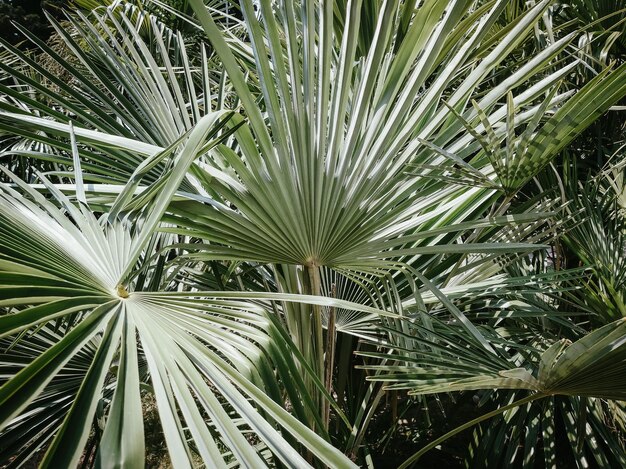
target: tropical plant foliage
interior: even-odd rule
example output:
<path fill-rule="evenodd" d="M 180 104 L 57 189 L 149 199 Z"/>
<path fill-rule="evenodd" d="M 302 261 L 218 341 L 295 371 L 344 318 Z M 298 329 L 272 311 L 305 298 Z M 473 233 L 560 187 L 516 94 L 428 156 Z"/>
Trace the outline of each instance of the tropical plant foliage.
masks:
<path fill-rule="evenodd" d="M 626 334 L 624 319 L 624 190 L 621 152 L 579 176 L 590 130 L 607 111 L 616 113 L 626 92 L 626 66 L 608 58 L 622 41 L 623 14 L 597 5 L 584 32 L 573 20 L 582 3 L 439 0 L 322 1 L 160 2 L 81 2 L 63 23 L 49 17 L 56 35 L 46 44 L 22 26 L 20 30 L 35 48 L 24 51 L 3 43 L 0 83 L 3 180 L 0 190 L 0 461 L 14 468 L 32 460 L 44 467 L 144 467 L 148 448 L 144 419 L 154 401 L 172 467 L 351 467 L 383 461 L 385 447 L 401 436 L 401 416 L 423 410 L 417 444 L 392 464 L 408 467 L 441 442 L 473 426 L 465 454 L 433 456 L 474 465 L 554 465 L 563 457 L 577 465 L 624 466 Z M 449 397 L 474 403 L 467 422 L 443 436 L 434 406 Z"/>

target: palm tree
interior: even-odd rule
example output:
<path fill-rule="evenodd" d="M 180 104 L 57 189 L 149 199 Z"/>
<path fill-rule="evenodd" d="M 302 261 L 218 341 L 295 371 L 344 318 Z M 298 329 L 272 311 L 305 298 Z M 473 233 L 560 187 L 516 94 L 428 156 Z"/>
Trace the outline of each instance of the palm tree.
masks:
<path fill-rule="evenodd" d="M 554 303 L 544 297 L 558 278 L 549 274 L 534 288 L 523 290 L 554 232 L 558 198 L 550 194 L 517 204 L 516 196 L 564 147 L 626 93 L 626 67 L 608 68 L 577 90 L 559 91 L 559 83 L 573 75 L 580 62 L 569 51 L 578 33 L 549 41 L 534 55 L 515 59 L 518 66 L 501 76 L 503 61 L 527 39 L 552 2 L 544 0 L 501 27 L 507 2 L 430 1 L 268 2 L 241 1 L 247 36 L 242 38 L 214 18 L 203 2 L 189 1 L 208 42 L 190 56 L 183 36 L 148 14 L 138 23 L 135 9 L 116 5 L 71 17 L 69 30 L 52 23 L 72 55 L 65 57 L 22 30 L 69 78 L 62 81 L 32 57 L 7 46 L 19 65 L 0 65 L 11 81 L 1 83 L 0 126 L 10 146 L 5 154 L 54 163 L 54 170 L 23 182 L 7 169 L 0 207 L 0 265 L 5 313 L 0 319 L 0 329 L 8 351 L 3 366 L 7 378 L 0 391 L 3 459 L 16 464 L 47 448 L 41 465 L 88 464 L 143 466 L 142 393 L 154 395 L 172 465 L 319 465 L 351 467 L 367 458 L 367 429 L 390 386 L 422 393 L 487 388 L 535 390 L 520 403 L 558 393 L 621 399 L 558 380 L 578 347 L 547 343 L 556 337 L 534 327 L 536 315 L 553 319 Z M 523 300 L 505 307 L 529 331 L 508 337 L 483 301 L 490 294 L 500 302 L 515 294 Z M 585 344 L 620 344 L 620 325 L 615 331 L 602 328 L 581 340 Z M 84 448 L 90 438 L 99 447 L 95 461 L 85 461 Z M 579 366 L 583 373 L 604 365 L 598 358 Z M 526 314 L 530 303 L 542 305 L 541 315 Z M 535 376 L 529 368 L 543 362 L 548 369 Z M 361 366 L 354 371 L 354 351 Z"/>

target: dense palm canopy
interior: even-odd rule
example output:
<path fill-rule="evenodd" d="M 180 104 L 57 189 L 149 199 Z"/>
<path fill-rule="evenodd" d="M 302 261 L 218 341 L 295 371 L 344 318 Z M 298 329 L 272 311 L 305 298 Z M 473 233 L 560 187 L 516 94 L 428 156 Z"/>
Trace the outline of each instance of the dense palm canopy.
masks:
<path fill-rule="evenodd" d="M 575 20 L 582 3 L 437 0 L 210 2 L 81 2 L 63 22 L 49 18 L 56 33 L 47 43 L 20 27 L 34 47 L 25 52 L 4 43 L 0 65 L 0 129 L 3 144 L 0 195 L 0 460 L 13 467 L 30 460 L 47 467 L 101 466 L 142 467 L 151 448 L 144 421 L 153 401 L 172 467 L 355 467 L 383 461 L 384 445 L 398 435 L 398 413 L 426 412 L 417 424 L 421 446 L 429 442 L 429 425 L 439 435 L 435 405 L 450 397 L 476 402 L 468 422 L 444 438 L 478 424 L 467 452 L 447 460 L 494 466 L 517 463 L 553 465 L 559 454 L 584 467 L 592 460 L 605 467 L 626 464 L 623 442 L 625 414 L 624 193 L 622 153 L 582 171 L 589 131 L 607 111 L 617 114 L 626 91 L 626 66 L 619 63 L 623 14 L 597 6 L 584 30 Z M 402 455 L 409 466 L 441 440 Z M 391 431 L 377 433 L 377 427 L 392 419 Z"/>

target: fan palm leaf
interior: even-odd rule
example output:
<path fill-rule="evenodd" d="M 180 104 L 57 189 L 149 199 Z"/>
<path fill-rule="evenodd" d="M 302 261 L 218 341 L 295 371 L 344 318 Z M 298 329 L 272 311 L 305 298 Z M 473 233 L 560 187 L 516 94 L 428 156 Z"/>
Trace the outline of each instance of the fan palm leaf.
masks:
<path fill-rule="evenodd" d="M 98 459 L 102 465 L 143 465 L 144 453 L 139 358 L 145 361 L 150 385 L 156 399 L 170 456 L 176 466 L 191 466 L 194 452 L 207 464 L 220 466 L 229 458 L 248 466 L 268 463 L 245 436 L 247 429 L 257 434 L 263 446 L 287 465 L 308 465 L 293 446 L 292 437 L 327 465 L 339 467 L 353 466 L 340 452 L 282 408 L 276 382 L 268 381 L 269 350 L 280 335 L 265 308 L 242 300 L 310 300 L 266 293 L 192 292 L 188 293 L 133 291 L 137 274 L 152 257 L 143 253 L 160 221 L 161 215 L 198 153 L 214 145 L 219 140 L 205 140 L 218 134 L 224 113 L 213 113 L 201 120 L 184 141 L 165 152 L 173 153 L 175 164 L 168 178 L 159 183 L 160 194 L 150 200 L 140 220 L 129 214 L 120 219 L 107 212 L 97 219 L 89 209 L 80 189 L 76 206 L 41 175 L 42 180 L 61 208 L 17 179 L 13 180 L 25 194 L 3 184 L 0 207 L 2 247 L 1 255 L 2 305 L 13 309 L 0 318 L 0 335 L 14 338 L 18 344 L 32 336 L 41 337 L 40 328 L 65 319 L 64 334 L 27 363 L 9 362 L 2 366 L 20 366 L 0 388 L 1 418 L 3 431 L 18 428 L 22 413 L 43 402 L 40 397 L 78 356 L 89 350 L 85 373 L 78 386 L 59 394 L 73 400 L 61 419 L 54 407 L 49 408 L 54 434 L 41 465 L 76 465 L 81 455 L 107 380 L 114 374 L 115 386 L 103 431 Z M 349 303 L 327 299 L 311 300 L 316 303 L 349 309 Z M 233 452 L 228 456 L 218 447 L 217 440 Z M 29 441 L 37 435 L 25 433 L 21 441 Z M 296 364 L 282 360 L 287 372 Z M 305 408 L 308 400 L 305 393 L 299 395 Z M 354 305 L 365 313 L 377 310 Z M 287 441 L 278 428 L 292 435 Z M 133 191 L 136 184 L 130 183 L 124 191 Z M 245 419 L 244 428 L 235 416 Z"/>

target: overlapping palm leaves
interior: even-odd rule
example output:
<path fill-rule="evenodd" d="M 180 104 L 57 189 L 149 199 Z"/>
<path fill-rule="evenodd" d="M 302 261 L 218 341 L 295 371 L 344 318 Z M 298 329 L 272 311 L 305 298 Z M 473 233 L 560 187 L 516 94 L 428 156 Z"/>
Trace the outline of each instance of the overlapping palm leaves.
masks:
<path fill-rule="evenodd" d="M 566 339 L 556 342 L 544 351 L 524 350 L 537 372 L 521 367 L 509 368 L 514 359 L 504 361 L 495 354 L 479 356 L 469 344 L 458 345 L 458 332 L 444 324 L 438 325 L 432 333 L 434 337 L 444 337 L 442 344 L 424 339 L 415 339 L 427 343 L 432 349 L 430 354 L 416 353 L 414 359 L 399 367 L 387 366 L 382 368 L 388 373 L 371 379 L 402 382 L 395 388 L 410 389 L 414 394 L 435 393 L 464 390 L 491 389 L 528 389 L 545 396 L 557 394 L 595 397 L 617 400 L 624 400 L 623 384 L 618 378 L 626 367 L 624 341 L 624 321 L 620 320 L 598 329 L 573 343 Z M 457 335 L 457 345 L 452 348 L 452 337 Z M 465 352 L 471 349 L 474 355 L 472 360 Z M 503 340 L 494 334 L 491 341 Z M 507 343 L 508 347 L 515 347 L 514 343 Z"/>
<path fill-rule="evenodd" d="M 168 221 L 189 229 L 175 232 L 208 239 L 217 244 L 184 247 L 200 251 L 192 259 L 253 259 L 263 262 L 305 265 L 314 291 L 316 271 L 321 264 L 340 270 L 382 272 L 393 264 L 388 259 L 422 258 L 431 254 L 521 251 L 525 246 L 510 244 L 457 244 L 453 235 L 445 245 L 439 237 L 436 246 L 425 245 L 419 240 L 430 237 L 428 232 L 411 234 L 427 227 L 449 226 L 464 219 L 492 196 L 490 184 L 485 191 L 435 183 L 426 173 L 407 178 L 406 169 L 411 164 L 432 167 L 443 161 L 432 154 L 434 148 L 464 149 L 456 159 L 457 163 L 473 153 L 481 166 L 466 171 L 489 179 L 489 162 L 497 172 L 504 164 L 512 175 L 499 174 L 510 196 L 543 167 L 576 133 L 624 93 L 625 69 L 616 70 L 605 83 L 602 76 L 574 97 L 549 93 L 543 104 L 532 104 L 572 70 L 568 67 L 544 77 L 504 106 L 496 106 L 507 91 L 534 76 L 569 43 L 571 36 L 555 42 L 481 98 L 476 109 L 463 112 L 464 117 L 456 120 L 449 108 L 461 110 L 489 72 L 525 37 L 549 3 L 544 1 L 532 9 L 500 38 L 500 42 L 477 59 L 472 55 L 505 4 L 496 2 L 491 9 L 481 9 L 462 22 L 469 9 L 466 3 L 427 2 L 418 9 L 406 35 L 397 38 L 393 23 L 400 11 L 398 2 L 382 2 L 371 47 L 365 56 L 358 56 L 360 2 L 349 3 L 345 31 L 334 33 L 331 6 L 327 3 L 304 2 L 300 5 L 262 3 L 258 19 L 250 2 L 242 2 L 267 112 L 267 122 L 259 112 L 233 54 L 200 2 L 192 3 L 200 21 L 222 61 L 250 119 L 251 133 L 246 141 L 238 141 L 245 160 L 227 149 L 217 148 L 213 161 L 233 176 L 219 181 L 218 194 L 238 208 L 230 212 L 207 207 L 202 214 L 180 205 Z M 520 157 L 501 162 L 498 155 L 484 159 L 475 145 L 483 140 L 474 132 L 464 132 L 463 122 L 479 117 L 492 139 L 491 147 L 508 138 L 510 147 L 519 146 Z M 551 106 L 560 106 L 559 116 L 547 121 L 538 133 L 537 124 Z M 522 146 L 512 140 L 517 127 L 529 121 Z M 437 286 L 422 276 L 418 280 L 436 291 Z M 514 109 L 528 105 L 528 111 L 515 115 Z M 454 45 L 445 42 L 453 37 L 465 39 Z M 449 73 L 474 65 L 466 74 Z M 495 107 L 489 116 L 480 110 Z"/>
<path fill-rule="evenodd" d="M 3 367 L 10 377 L 0 389 L 4 449 L 16 451 L 15 441 L 25 445 L 30 456 L 47 438 L 27 427 L 37 421 L 49 422 L 48 434 L 52 439 L 41 466 L 77 465 L 102 398 L 110 402 L 98 452 L 100 465 L 143 466 L 144 454 L 141 382 L 147 382 L 156 399 L 170 456 L 175 466 L 190 466 L 195 459 L 218 467 L 230 460 L 255 467 L 266 463 L 267 454 L 258 450 L 266 448 L 287 465 L 308 465 L 293 445 L 301 443 L 329 466 L 345 467 L 352 464 L 335 449 L 284 409 L 268 356 L 280 336 L 264 308 L 238 298 L 274 298 L 280 300 L 286 297 L 222 292 L 175 292 L 133 291 L 140 269 L 156 271 L 152 252 L 146 251 L 161 215 L 198 153 L 217 143 L 205 138 L 218 133 L 225 113 L 214 113 L 201 120 L 186 138 L 166 153 L 174 153 L 174 168 L 142 216 L 115 217 L 106 212 L 97 219 L 87 206 L 79 176 L 77 193 L 79 202 L 76 206 L 41 175 L 60 207 L 15 178 L 22 193 L 4 184 L 0 206 L 2 249 L 1 257 L 2 305 L 12 309 L 0 319 L 2 335 L 21 343 L 40 343 L 31 363 L 4 354 Z M 61 377 L 80 359 L 85 373 L 69 387 Z M 294 365 L 284 353 L 277 355 L 283 373 L 293 374 Z M 306 394 L 292 394 L 293 399 L 302 399 L 301 413 L 307 406 Z M 257 435 L 252 442 L 245 435 L 248 430 Z M 55 340 L 45 340 L 49 333 L 55 328 Z M 281 427 L 293 436 L 281 437 Z M 15 453 L 2 453 L 5 461 Z M 122 204 L 125 192 L 116 200 Z M 132 195 L 133 183 L 126 188 Z"/>
<path fill-rule="evenodd" d="M 38 142 L 28 147 L 23 142 L 19 148 L 11 148 L 11 154 L 38 159 L 61 165 L 72 165 L 67 155 L 70 150 L 66 140 L 54 137 L 69 135 L 68 123 L 71 117 L 78 142 L 90 145 L 82 150 L 85 181 L 110 184 L 124 184 L 143 159 L 167 147 L 183 133 L 190 130 L 203 116 L 222 105 L 228 94 L 224 87 L 219 88 L 220 73 L 208 64 L 210 57 L 205 47 L 200 55 L 189 57 L 183 36 L 159 23 L 152 15 L 145 19 L 154 28 L 149 43 L 143 38 L 139 28 L 121 8 L 115 9 L 99 9 L 86 16 L 69 17 L 68 23 L 62 25 L 51 19 L 59 38 L 70 53 L 62 55 L 23 29 L 24 34 L 39 48 L 46 61 L 38 61 L 16 49 L 9 49 L 20 66 L 30 68 L 29 76 L 8 63 L 2 63 L 2 69 L 11 74 L 13 83 L 3 82 L 0 86 L 2 91 L 0 129 L 13 136 L 18 135 L 30 142 Z M 188 178 L 182 188 L 196 192 Z M 154 182 L 155 174 L 146 174 L 146 181 Z M 50 71 L 52 63 L 57 74 Z"/>
<path fill-rule="evenodd" d="M 429 315 L 420 317 L 417 323 L 408 327 L 410 332 L 392 332 L 389 337 L 389 355 L 362 351 L 364 357 L 397 360 L 378 364 L 370 360 L 362 367 L 372 371 L 368 379 L 382 383 L 390 390 L 407 390 L 411 394 L 421 395 L 455 390 L 465 392 L 465 399 L 473 398 L 488 409 L 488 403 L 495 400 L 502 406 L 451 432 L 466 430 L 488 418 L 505 411 L 504 420 L 488 421 L 476 431 L 467 463 L 480 465 L 532 463 L 544 455 L 547 461 L 553 461 L 557 450 L 569 460 L 584 465 L 590 458 L 607 466 L 623 464 L 623 447 L 620 441 L 621 427 L 612 425 L 609 409 L 615 403 L 604 399 L 622 399 L 620 378 L 624 364 L 623 328 L 621 322 L 611 324 L 585 337 L 589 324 L 606 324 L 606 307 L 581 306 L 580 299 L 599 294 L 592 284 L 586 285 L 589 269 L 555 272 L 542 261 L 535 268 L 542 273 L 526 276 L 535 269 L 518 261 L 506 268 L 514 277 L 499 275 L 480 279 L 485 269 L 476 269 L 470 277 L 476 284 L 462 282 L 440 289 L 452 303 L 442 302 L 448 308 L 458 307 L 470 319 L 479 325 L 478 332 L 493 349 L 488 350 L 469 337 L 462 325 L 450 320 L 451 315 L 432 294 L 422 294 L 422 299 L 428 307 Z M 496 388 L 532 390 L 530 398 L 543 400 L 532 404 L 527 401 L 528 394 L 520 391 L 492 391 Z M 407 297 L 403 304 L 408 312 L 416 312 L 417 305 L 413 297 Z M 452 435 L 448 434 L 426 446 L 423 450 L 430 450 Z M 407 462 L 414 462 L 425 453 L 421 451 Z M 506 451 L 494 453 L 493 447 L 505 447 Z"/>
<path fill-rule="evenodd" d="M 473 33 L 463 49 L 439 58 L 439 46 L 467 10 L 453 1 L 440 23 L 444 8 L 441 2 L 430 2 L 416 11 L 410 39 L 403 40 L 400 51 L 383 68 L 383 57 L 392 48 L 393 22 L 399 4 L 385 1 L 377 26 L 377 38 L 367 57 L 354 57 L 359 24 L 352 17 L 340 43 L 333 31 L 331 5 L 304 4 L 300 7 L 261 5 L 262 24 L 256 18 L 251 3 L 243 2 L 268 114 L 271 136 L 229 48 L 204 8 L 196 5 L 197 13 L 226 68 L 250 120 L 252 132 L 247 140 L 238 142 L 245 159 L 225 149 L 218 148 L 213 158 L 231 172 L 234 178 L 220 181 L 219 194 L 238 208 L 231 212 L 206 210 L 191 227 L 191 232 L 229 247 L 222 249 L 213 245 L 203 258 L 237 258 L 313 266 L 356 267 L 381 266 L 380 258 L 398 257 L 386 252 L 407 242 L 395 238 L 440 215 L 476 194 L 453 187 L 429 185 L 430 180 L 406 177 L 405 170 L 420 145 L 414 136 L 431 137 L 435 131 L 452 136 L 462 131 L 460 124 L 445 125 L 450 113 L 439 101 L 454 76 L 440 72 L 426 94 L 417 94 L 436 66 L 461 67 L 471 47 L 477 47 L 487 28 L 464 23 L 467 34 Z M 539 6 L 509 36 L 449 100 L 457 106 L 476 88 L 489 68 L 529 30 L 541 10 Z M 526 69 L 485 99 L 485 104 L 493 104 L 507 88 L 526 78 Z M 562 42 L 549 49 L 537 62 L 547 61 L 564 47 Z M 480 20 L 488 24 L 500 12 L 498 5 Z M 306 52 L 302 58 L 291 49 L 301 42 Z M 552 76 L 539 88 L 544 90 L 559 77 Z M 183 226 L 191 214 L 183 211 L 180 222 Z M 359 14 L 359 3 L 353 3 L 351 15 Z M 215 229 L 202 232 L 202 220 Z M 404 66 L 418 56 L 415 67 Z M 402 93 L 399 83 L 408 82 Z M 526 94 L 520 103 L 532 98 Z M 459 245 L 449 249 L 468 249 Z M 431 119 L 424 119 L 426 110 Z"/>
<path fill-rule="evenodd" d="M 625 361 L 623 318 L 619 320 L 622 292 L 620 277 L 622 214 L 616 202 L 621 193 L 618 179 L 624 164 L 619 161 L 583 185 L 572 179 L 571 184 L 581 186 L 576 194 L 573 187 L 567 194 L 574 199 L 567 207 L 569 227 L 564 238 L 588 268 L 558 272 L 547 272 L 530 277 L 492 278 L 475 290 L 463 288 L 460 294 L 452 286 L 441 290 L 469 317 L 481 321 L 480 331 L 494 347 L 492 354 L 469 342 L 459 326 L 437 320 L 417 326 L 412 334 L 391 334 L 390 352 L 399 360 L 393 365 L 368 365 L 364 367 L 377 372 L 368 379 L 385 383 L 389 389 L 404 389 L 417 395 L 450 391 L 470 391 L 483 405 L 497 395 L 501 406 L 433 441 L 406 462 L 411 463 L 458 431 L 466 430 L 488 418 L 504 413 L 501 420 L 487 423 L 476 431 L 469 460 L 474 464 L 532 464 L 542 456 L 548 465 L 555 463 L 557 451 L 573 463 L 584 465 L 594 460 L 601 468 L 624 464 L 623 427 L 620 423 L 624 413 L 618 402 L 624 399 L 621 380 Z M 526 268 L 518 263 L 507 271 L 521 276 Z M 531 390 L 531 395 L 519 391 L 494 393 L 493 389 Z M 431 316 L 445 318 L 441 311 L 431 310 Z M 504 446 L 506 451 L 495 454 L 492 448 Z M 405 306 L 414 309 L 414 300 L 406 299 Z M 588 333 L 589 324 L 603 326 Z M 433 299 L 423 295 L 424 302 L 433 305 Z M 542 400 L 532 405 L 529 400 Z"/>
<path fill-rule="evenodd" d="M 357 57 L 359 2 L 350 4 L 345 32 L 335 32 L 331 2 L 296 5 L 261 3 L 259 20 L 250 1 L 241 4 L 251 40 L 268 122 L 259 111 L 234 54 L 202 4 L 191 3 L 226 70 L 250 122 L 251 133 L 239 132 L 237 141 L 241 155 L 224 146 L 216 149 L 209 164 L 227 173 L 206 181 L 222 200 L 221 209 L 180 202 L 165 219 L 177 227 L 172 233 L 208 240 L 212 243 L 180 246 L 199 253 L 187 256 L 192 260 L 246 260 L 304 266 L 301 271 L 286 267 L 282 280 L 284 291 L 320 293 L 319 266 L 382 273 L 403 256 L 434 255 L 475 252 L 517 252 L 534 247 L 522 244 L 460 244 L 450 235 L 447 245 L 422 246 L 420 233 L 412 239 L 398 237 L 424 225 L 449 225 L 469 215 L 455 210 L 459 206 L 485 203 L 490 193 L 434 184 L 430 178 L 412 178 L 406 175 L 407 164 L 413 161 L 420 144 L 415 136 L 455 138 L 463 129 L 459 122 L 450 122 L 448 109 L 439 102 L 446 89 L 458 84 L 452 71 L 467 65 L 469 53 L 479 45 L 503 6 L 503 2 L 459 24 L 469 6 L 453 2 L 446 11 L 442 2 L 428 2 L 418 10 L 404 39 L 394 37 L 393 23 L 401 6 L 392 1 L 382 4 L 372 47 L 366 57 Z M 460 107 L 492 68 L 527 34 L 547 3 L 531 11 L 472 73 L 466 75 L 448 101 Z M 324 377 L 323 335 L 319 312 L 298 309 L 287 314 L 292 334 L 320 376 Z M 559 54 L 568 39 L 552 46 L 481 101 L 492 106 L 507 89 L 527 79 L 529 72 Z M 518 99 L 519 104 L 527 103 L 552 85 L 564 72 L 558 72 Z M 446 42 L 455 28 L 468 38 L 463 47 L 456 49 Z M 303 338 L 302 330 L 313 330 L 313 340 Z M 417 91 L 432 79 L 425 93 Z M 442 54 L 443 46 L 450 46 L 450 54 Z"/>
<path fill-rule="evenodd" d="M 613 464 L 623 463 L 623 453 L 618 432 L 605 428 L 608 410 L 606 400 L 623 400 L 623 384 L 620 380 L 626 362 L 625 356 L 623 320 L 608 324 L 586 335 L 584 330 L 574 326 L 567 311 L 556 312 L 553 305 L 545 302 L 546 294 L 560 296 L 549 284 L 555 279 L 551 274 L 520 283 L 517 291 L 510 285 L 503 291 L 495 281 L 491 292 L 470 293 L 483 307 L 463 308 L 467 316 L 474 319 L 477 311 L 483 317 L 478 331 L 492 347 L 487 349 L 468 336 L 461 325 L 447 322 L 443 311 L 432 310 L 428 321 L 421 319 L 409 327 L 409 333 L 392 332 L 388 345 L 389 353 L 361 351 L 363 356 L 395 361 L 378 364 L 367 364 L 362 367 L 371 370 L 369 380 L 383 382 L 388 389 L 405 390 L 416 395 L 454 391 L 471 391 L 474 398 L 483 405 L 495 397 L 502 404 L 498 407 L 436 439 L 406 461 L 406 466 L 418 460 L 424 453 L 457 433 L 505 412 L 503 422 L 487 423 L 485 428 L 478 430 L 473 453 L 469 458 L 475 464 L 514 464 L 522 460 L 529 465 L 537 456 L 537 450 L 543 448 L 547 461 L 558 450 L 563 453 L 563 440 L 557 441 L 555 425 L 567 424 L 558 432 L 576 442 L 568 458 L 583 463 L 584 459 L 590 457 Z M 507 447 L 507 452 L 490 454 L 494 444 Z M 530 390 L 530 394 L 517 391 L 506 394 L 505 389 Z M 532 409 L 529 402 L 543 400 L 534 405 L 544 410 Z M 624 413 L 617 408 L 615 416 Z M 507 301 L 497 302 L 498 296 Z M 533 318 L 539 318 L 533 327 Z"/>
<path fill-rule="evenodd" d="M 594 312 L 597 316 L 595 323 L 602 325 L 609 321 L 624 317 L 626 310 L 624 302 L 624 261 L 624 231 L 625 222 L 620 200 L 622 187 L 621 178 L 624 163 L 622 159 L 615 164 L 609 164 L 603 172 L 583 185 L 570 181 L 576 187 L 568 187 L 568 194 L 571 198 L 570 210 L 575 224 L 568 232 L 563 240 L 576 258 L 592 268 L 593 274 L 588 277 L 584 294 L 575 299 Z"/>
<path fill-rule="evenodd" d="M 63 260 L 67 250 L 44 252 L 37 262 L 25 258 L 7 265 L 12 279 L 42 277 L 42 296 L 63 290 L 62 282 L 73 281 L 103 303 L 99 306 L 70 311 L 82 318 L 58 343 L 79 337 L 94 351 L 84 383 L 47 454 L 50 462 L 67 442 L 73 463 L 79 457 L 98 395 L 113 359 L 120 360 L 115 377 L 129 386 L 115 386 L 102 443 L 112 457 L 140 461 L 142 448 L 120 438 L 121 433 L 140 434 L 137 384 L 143 379 L 136 356 L 146 357 L 141 370 L 148 370 L 174 464 L 187 467 L 196 452 L 207 464 L 259 465 L 269 452 L 288 466 L 307 463 L 298 453 L 308 451 L 325 464 L 337 466 L 350 464 L 324 440 L 330 419 L 333 327 L 330 316 L 351 306 L 333 299 L 304 301 L 292 293 L 336 294 L 328 275 L 381 289 L 367 301 L 403 315 L 409 311 L 396 301 L 410 290 L 416 315 L 423 320 L 427 340 L 440 330 L 428 321 L 429 305 L 443 304 L 447 315 L 461 326 L 455 332 L 476 351 L 492 376 L 510 368 L 510 356 L 502 353 L 501 336 L 479 330 L 458 305 L 447 297 L 482 289 L 490 275 L 502 272 L 502 253 L 525 254 L 548 236 L 540 224 L 554 206 L 532 204 L 514 215 L 505 215 L 509 205 L 496 203 L 501 189 L 509 199 L 577 133 L 625 93 L 626 70 L 607 71 L 578 93 L 557 93 L 555 86 L 575 68 L 575 61 L 555 72 L 547 71 L 575 36 L 553 42 L 484 94 L 485 80 L 530 33 L 550 2 L 542 1 L 494 37 L 490 30 L 508 2 L 494 1 L 477 8 L 467 1 L 381 2 L 375 23 L 360 27 L 359 19 L 375 4 L 353 0 L 335 12 L 334 2 L 261 2 L 258 17 L 252 1 L 242 1 L 250 43 L 235 39 L 217 25 L 201 1 L 190 2 L 227 74 L 210 75 L 206 56 L 190 58 L 179 35 L 155 26 L 155 42 L 146 43 L 126 14 L 110 10 L 71 20 L 78 39 L 57 28 L 78 61 L 70 62 L 43 44 L 39 46 L 72 75 L 72 84 L 63 83 L 24 55 L 14 54 L 44 77 L 44 83 L 15 72 L 19 86 L 3 86 L 2 130 L 46 145 L 45 150 L 20 153 L 76 167 L 77 146 L 62 137 L 73 135 L 80 146 L 85 180 L 115 184 L 105 188 L 123 195 L 96 199 L 104 213 L 97 221 L 84 207 L 94 194 L 75 191 L 82 205 L 73 208 L 53 184 L 45 184 L 72 216 L 73 224 L 41 197 L 31 193 L 53 218 L 78 240 L 86 229 L 114 254 L 115 275 L 102 260 L 86 267 L 82 259 L 102 259 L 103 253 L 90 251 L 69 263 L 70 273 L 45 270 L 51 259 Z M 170 259 L 156 252 L 175 239 L 176 265 L 201 271 L 214 260 L 270 264 L 259 270 L 282 294 L 243 294 L 244 298 L 294 300 L 277 306 L 276 318 L 256 305 L 227 301 L 236 293 L 213 294 L 130 292 L 147 275 L 148 290 L 179 287 L 157 277 Z M 230 129 L 243 123 L 234 137 L 223 143 L 196 148 L 174 178 L 162 177 L 171 169 L 170 152 L 205 124 L 210 109 L 240 104 L 245 117 L 233 116 Z M 381 323 L 396 349 L 410 354 L 427 349 L 419 335 L 396 315 L 358 306 L 362 313 L 333 324 L 339 332 L 373 339 L 373 321 L 382 313 L 390 318 Z M 365 430 L 384 389 L 368 388 L 344 449 L 357 453 Z M 159 204 L 143 219 L 123 216 L 150 203 Z M 285 386 L 296 419 L 282 410 L 281 386 Z M 455 185 L 441 176 L 442 170 L 462 175 Z M 230 102 L 223 91 L 231 85 L 237 97 Z M 123 404 L 135 409 L 128 420 L 121 412 Z M 404 354 L 375 357 L 402 362 Z M 231 455 L 213 443 L 217 434 Z M 481 182 L 480 187 L 468 187 L 463 178 Z M 5 319 L 25 318 L 24 309 Z M 45 366 L 61 371 L 62 360 Z M 509 96 L 509 90 L 523 86 L 526 90 Z M 334 406 L 334 419 L 343 419 L 338 407 Z M 258 436 L 248 441 L 242 435 L 248 431 Z M 284 318 L 288 335 L 276 319 Z M 329 320 L 321 321 L 326 306 Z"/>

